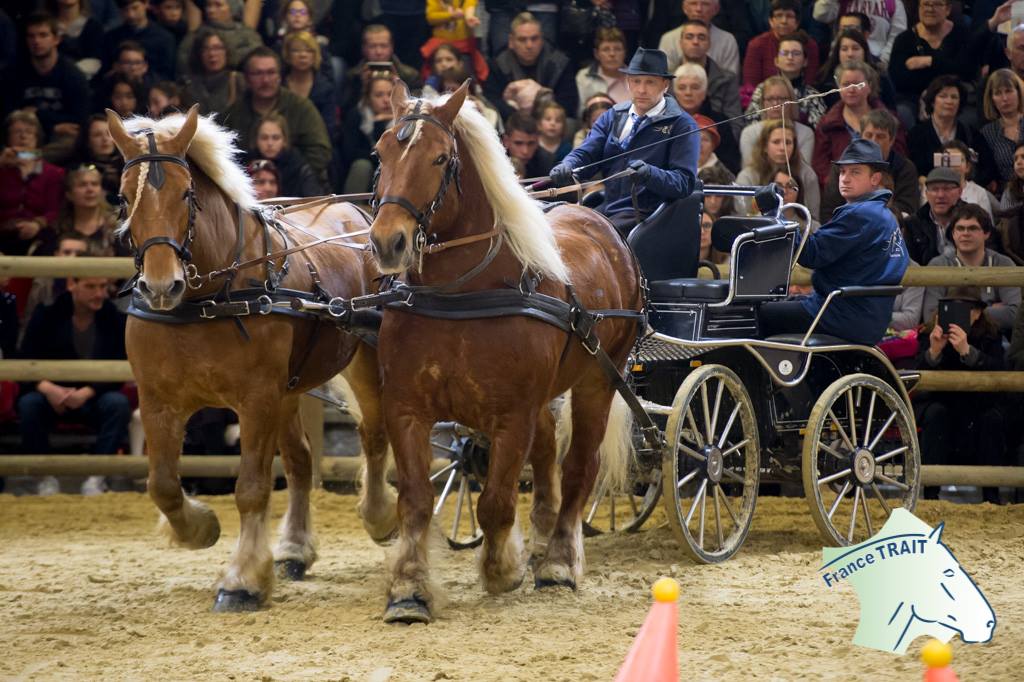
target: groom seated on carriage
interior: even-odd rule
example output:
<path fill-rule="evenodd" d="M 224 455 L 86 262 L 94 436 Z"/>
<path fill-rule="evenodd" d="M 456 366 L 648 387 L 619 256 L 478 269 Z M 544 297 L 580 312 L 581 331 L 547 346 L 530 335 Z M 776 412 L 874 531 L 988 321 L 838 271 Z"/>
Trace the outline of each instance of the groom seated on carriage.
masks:
<path fill-rule="evenodd" d="M 700 135 L 685 135 L 697 128 L 693 118 L 667 93 L 673 75 L 668 71 L 666 54 L 660 50 L 639 48 L 626 68 L 620 69 L 627 77 L 627 86 L 633 100 L 618 104 L 601 115 L 582 144 L 551 170 L 549 175 L 556 185 L 563 186 L 591 177 L 600 170 L 606 178 L 628 168 L 635 170 L 634 175 L 606 182 L 604 202 L 596 209 L 606 215 L 620 233 L 627 235 L 632 227 L 655 211 L 661 203 L 687 197 L 693 192 L 700 148 Z M 636 207 L 631 195 L 636 184 Z"/>

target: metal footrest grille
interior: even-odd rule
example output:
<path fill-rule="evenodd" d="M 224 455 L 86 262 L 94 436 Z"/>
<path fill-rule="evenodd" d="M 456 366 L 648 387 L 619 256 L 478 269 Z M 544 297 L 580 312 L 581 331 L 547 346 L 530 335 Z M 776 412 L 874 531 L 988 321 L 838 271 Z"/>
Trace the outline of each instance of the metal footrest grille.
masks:
<path fill-rule="evenodd" d="M 642 363 L 665 361 L 685 361 L 712 350 L 716 346 L 687 346 L 679 345 L 660 340 L 650 335 L 640 341 L 634 355 L 636 361 Z"/>

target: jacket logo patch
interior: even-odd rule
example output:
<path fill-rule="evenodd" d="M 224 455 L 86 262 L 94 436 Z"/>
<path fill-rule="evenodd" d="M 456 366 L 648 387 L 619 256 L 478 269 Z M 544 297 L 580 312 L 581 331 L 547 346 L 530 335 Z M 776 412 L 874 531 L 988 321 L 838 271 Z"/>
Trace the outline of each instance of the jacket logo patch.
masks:
<path fill-rule="evenodd" d="M 670 133 L 671 129 L 671 125 L 667 125 L 663 126 L 654 127 L 653 129 L 661 133 L 666 135 Z"/>

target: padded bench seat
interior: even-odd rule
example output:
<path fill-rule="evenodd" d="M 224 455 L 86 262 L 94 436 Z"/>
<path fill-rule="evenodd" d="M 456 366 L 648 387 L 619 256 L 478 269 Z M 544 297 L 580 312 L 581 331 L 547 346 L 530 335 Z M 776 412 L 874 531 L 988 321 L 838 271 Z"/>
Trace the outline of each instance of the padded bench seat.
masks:
<path fill-rule="evenodd" d="M 649 288 L 652 300 L 661 301 L 689 300 L 704 302 L 714 302 L 726 300 L 729 290 L 729 281 L 691 278 L 679 278 L 674 279 L 649 282 Z"/>
<path fill-rule="evenodd" d="M 808 340 L 807 347 L 821 347 L 841 345 L 850 345 L 852 342 L 836 337 L 824 334 L 812 334 Z M 772 342 L 789 344 L 794 345 L 800 345 L 805 334 L 780 334 L 767 337 L 763 340 Z"/>

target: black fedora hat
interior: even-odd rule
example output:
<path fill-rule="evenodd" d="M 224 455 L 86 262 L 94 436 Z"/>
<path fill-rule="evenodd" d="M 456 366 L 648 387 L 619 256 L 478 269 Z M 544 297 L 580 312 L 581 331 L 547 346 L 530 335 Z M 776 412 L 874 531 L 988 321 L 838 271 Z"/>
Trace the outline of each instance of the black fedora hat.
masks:
<path fill-rule="evenodd" d="M 665 52 L 657 49 L 648 49 L 640 47 L 636 51 L 627 67 L 618 69 L 622 73 L 628 75 L 647 75 L 673 79 L 675 75 L 668 71 L 668 61 Z"/>
<path fill-rule="evenodd" d="M 833 162 L 833 164 L 839 166 L 843 165 L 866 164 L 874 167 L 887 168 L 889 164 L 882 157 L 880 147 L 873 141 L 862 138 L 859 138 L 852 141 L 843 152 L 839 160 Z"/>

